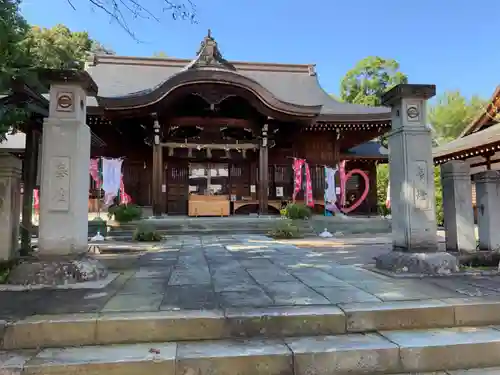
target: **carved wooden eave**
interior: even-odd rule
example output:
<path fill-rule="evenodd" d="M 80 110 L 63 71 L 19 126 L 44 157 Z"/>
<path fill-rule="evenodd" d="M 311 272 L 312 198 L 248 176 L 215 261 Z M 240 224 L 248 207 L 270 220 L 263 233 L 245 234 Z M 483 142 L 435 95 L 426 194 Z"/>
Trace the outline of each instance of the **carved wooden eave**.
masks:
<path fill-rule="evenodd" d="M 189 64 L 187 65 L 185 69 L 215 68 L 224 69 L 233 71 L 237 71 L 235 67 L 223 57 L 218 47 L 217 43 L 211 34 L 211 30 L 208 31 L 207 35 L 201 43 L 200 48 L 197 53 L 197 57 Z"/>
<path fill-rule="evenodd" d="M 180 72 L 153 89 L 142 92 L 121 97 L 98 97 L 98 103 L 108 111 L 145 108 L 156 104 L 169 96 L 186 89 L 191 93 L 203 93 L 202 86 L 208 84 L 225 85 L 223 91 L 227 97 L 235 95 L 240 96 L 261 107 L 260 111 L 266 115 L 277 117 L 279 113 L 295 117 L 312 119 L 317 116 L 321 109 L 321 105 L 300 105 L 284 102 L 264 87 L 254 80 L 242 75 L 235 71 L 220 69 L 189 69 Z M 222 98 L 208 95 L 217 102 Z M 203 97 L 207 99 L 204 92 Z"/>
<path fill-rule="evenodd" d="M 500 151 L 500 124 L 496 124 L 488 128 L 455 140 L 453 141 L 433 149 L 434 164 L 440 164 L 454 160 L 465 160 L 473 157 L 487 155 Z"/>

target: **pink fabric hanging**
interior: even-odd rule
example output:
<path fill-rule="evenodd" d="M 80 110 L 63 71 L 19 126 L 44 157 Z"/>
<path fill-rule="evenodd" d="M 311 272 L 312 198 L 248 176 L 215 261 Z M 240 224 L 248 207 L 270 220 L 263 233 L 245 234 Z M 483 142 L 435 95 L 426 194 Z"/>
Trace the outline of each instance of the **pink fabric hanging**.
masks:
<path fill-rule="evenodd" d="M 124 204 L 126 205 L 132 202 L 132 201 L 131 197 L 127 194 L 126 194 L 124 186 L 123 178 L 123 174 L 122 173 L 120 184 L 120 204 Z"/>
<path fill-rule="evenodd" d="M 99 159 L 90 159 L 89 172 L 95 184 L 95 189 L 100 189 L 101 183 L 99 173 Z"/>
<path fill-rule="evenodd" d="M 300 191 L 301 189 L 302 179 L 302 166 L 304 165 L 305 161 L 304 159 L 300 159 L 294 158 L 293 164 L 294 176 L 294 190 L 292 198 L 292 200 L 295 204 L 296 196 Z"/>
<path fill-rule="evenodd" d="M 312 184 L 310 171 L 308 163 L 304 161 L 306 177 L 305 201 L 305 204 L 310 207 L 314 207 L 313 193 L 312 188 Z"/>
<path fill-rule="evenodd" d="M 293 195 L 292 200 L 295 204 L 296 197 L 302 188 L 302 167 L 305 167 L 305 178 L 306 182 L 305 193 L 305 201 L 306 205 L 310 207 L 314 207 L 314 206 L 311 177 L 310 170 L 307 162 L 303 159 L 294 159 L 293 165 L 294 175 L 294 191 Z"/>

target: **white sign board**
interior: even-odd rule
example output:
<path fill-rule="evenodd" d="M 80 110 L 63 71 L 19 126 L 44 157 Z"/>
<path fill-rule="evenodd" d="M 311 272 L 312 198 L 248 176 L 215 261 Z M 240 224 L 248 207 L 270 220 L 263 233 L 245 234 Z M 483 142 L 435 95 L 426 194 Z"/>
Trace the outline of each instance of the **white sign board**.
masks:
<path fill-rule="evenodd" d="M 283 191 L 283 187 L 278 187 L 277 185 L 276 190 L 276 196 L 279 197 L 283 197 L 284 193 Z"/>
<path fill-rule="evenodd" d="M 256 193 L 256 185 L 250 185 L 250 192 L 252 193 Z"/>

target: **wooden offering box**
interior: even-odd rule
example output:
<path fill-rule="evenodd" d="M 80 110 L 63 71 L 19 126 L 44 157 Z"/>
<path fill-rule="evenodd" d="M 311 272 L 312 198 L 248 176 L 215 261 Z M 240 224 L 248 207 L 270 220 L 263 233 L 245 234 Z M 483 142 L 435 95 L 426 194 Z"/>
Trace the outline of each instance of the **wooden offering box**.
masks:
<path fill-rule="evenodd" d="M 230 216 L 230 201 L 228 195 L 195 195 L 193 194 L 189 196 L 188 209 L 188 216 Z"/>

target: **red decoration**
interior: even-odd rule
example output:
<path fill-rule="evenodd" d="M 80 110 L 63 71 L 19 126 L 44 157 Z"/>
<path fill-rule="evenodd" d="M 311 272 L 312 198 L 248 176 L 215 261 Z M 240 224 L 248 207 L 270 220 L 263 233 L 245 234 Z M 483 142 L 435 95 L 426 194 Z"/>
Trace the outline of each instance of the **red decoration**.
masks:
<path fill-rule="evenodd" d="M 295 203 L 296 196 L 302 187 L 302 167 L 305 167 L 305 175 L 306 181 L 305 194 L 305 201 L 306 205 L 310 207 L 314 207 L 314 202 L 313 197 L 311 177 L 309 166 L 307 162 L 303 159 L 294 159 L 293 165 L 294 175 L 294 191 L 292 200 Z"/>
<path fill-rule="evenodd" d="M 344 175 L 344 188 L 341 192 L 343 196 L 343 200 L 345 203 L 345 186 L 347 181 L 353 176 L 357 174 L 361 176 L 364 180 L 365 184 L 364 185 L 364 190 L 362 194 L 351 206 L 347 207 L 341 207 L 341 211 L 346 214 L 351 212 L 358 208 L 366 198 L 369 192 L 369 179 L 367 174 L 363 171 L 359 169 L 353 169 Z"/>

